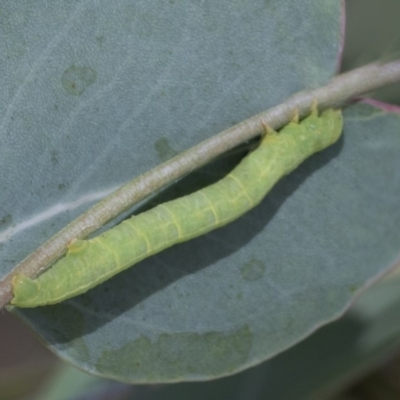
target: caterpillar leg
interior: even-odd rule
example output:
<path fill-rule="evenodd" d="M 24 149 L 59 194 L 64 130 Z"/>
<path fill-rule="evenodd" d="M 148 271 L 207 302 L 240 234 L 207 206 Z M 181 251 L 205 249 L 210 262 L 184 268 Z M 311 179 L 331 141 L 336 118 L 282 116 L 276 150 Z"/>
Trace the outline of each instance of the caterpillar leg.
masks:
<path fill-rule="evenodd" d="M 290 122 L 292 123 L 299 124 L 299 112 L 298 108 L 296 108 Z"/>
<path fill-rule="evenodd" d="M 75 253 L 79 251 L 81 251 L 86 247 L 88 246 L 88 242 L 87 240 L 77 239 L 72 239 L 67 245 L 68 251 L 66 252 L 71 253 Z"/>
<path fill-rule="evenodd" d="M 319 114 L 318 109 L 318 100 L 314 98 L 311 105 L 311 115 L 318 117 Z"/>
<path fill-rule="evenodd" d="M 271 135 L 275 135 L 278 133 L 275 130 L 262 119 L 261 118 L 261 123 L 264 129 L 264 133 L 262 135 L 262 139 L 263 139 L 267 136 Z"/>

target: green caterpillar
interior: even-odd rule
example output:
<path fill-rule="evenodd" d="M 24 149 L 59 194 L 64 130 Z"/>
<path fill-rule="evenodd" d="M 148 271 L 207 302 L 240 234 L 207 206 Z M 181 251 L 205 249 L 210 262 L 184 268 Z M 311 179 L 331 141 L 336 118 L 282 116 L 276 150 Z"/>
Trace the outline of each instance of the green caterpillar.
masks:
<path fill-rule="evenodd" d="M 308 157 L 336 142 L 340 136 L 343 124 L 341 111 L 330 109 L 319 115 L 315 108 L 311 114 L 300 123 L 292 122 L 283 128 L 279 134 L 269 129 L 258 148 L 245 157 L 228 175 L 216 183 L 194 193 L 160 205 L 146 212 L 130 218 L 113 228 L 90 240 L 73 240 L 69 246 L 67 254 L 36 279 L 31 279 L 19 273 L 13 278 L 14 296 L 10 304 L 20 307 L 34 307 L 42 305 L 53 304 L 83 293 L 138 262 L 171 246 L 198 236 L 225 225 L 239 217 L 257 205 L 265 196 L 279 179 L 293 170 Z"/>

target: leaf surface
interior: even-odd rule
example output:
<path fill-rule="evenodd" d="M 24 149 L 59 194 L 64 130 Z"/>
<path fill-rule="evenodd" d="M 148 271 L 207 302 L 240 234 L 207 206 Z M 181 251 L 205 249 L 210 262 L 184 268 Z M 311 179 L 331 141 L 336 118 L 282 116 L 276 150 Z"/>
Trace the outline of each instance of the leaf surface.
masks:
<path fill-rule="evenodd" d="M 53 8 L 17 1 L 1 7 L 5 39 L 0 45 L 5 56 L 0 77 L 4 88 L 0 100 L 2 142 L 0 187 L 8 188 L 1 192 L 1 268 L 4 274 L 36 247 L 109 190 L 218 131 L 278 103 L 296 91 L 324 84 L 333 74 L 340 45 L 340 4 L 335 1 L 256 1 L 248 3 L 223 0 L 216 3 L 142 1 L 98 2 L 94 3 L 56 1 Z M 313 157 L 292 174 L 280 182 L 260 206 L 231 225 L 152 257 L 86 294 L 56 306 L 17 311 L 59 355 L 85 370 L 127 382 L 161 382 L 206 379 L 232 373 L 260 362 L 289 347 L 326 322 L 337 317 L 366 282 L 381 273 L 397 259 L 400 246 L 398 199 L 400 194 L 399 117 L 362 105 L 346 110 L 344 139 L 328 150 Z M 165 196 L 195 189 L 233 166 L 228 156 L 175 186 Z"/>

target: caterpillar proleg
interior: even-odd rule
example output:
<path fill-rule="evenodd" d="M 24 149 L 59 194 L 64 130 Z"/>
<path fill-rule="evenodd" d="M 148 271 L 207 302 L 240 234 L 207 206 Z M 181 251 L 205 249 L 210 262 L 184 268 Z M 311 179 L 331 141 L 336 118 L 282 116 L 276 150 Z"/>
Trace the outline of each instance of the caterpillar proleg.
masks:
<path fill-rule="evenodd" d="M 269 130 L 257 148 L 246 156 L 228 175 L 216 183 L 189 195 L 161 204 L 150 210 L 126 220 L 100 235 L 89 240 L 75 240 L 69 245 L 67 254 L 36 279 L 31 279 L 19 273 L 13 278 L 14 297 L 10 303 L 19 307 L 33 307 L 56 303 L 83 293 L 138 262 L 171 246 L 198 236 L 223 226 L 238 218 L 258 204 L 280 178 L 294 170 L 300 163 L 313 154 L 333 144 L 340 136 L 343 124 L 341 111 L 328 109 L 319 116 L 315 108 L 309 116 L 299 123 L 291 122 L 278 133 Z"/>

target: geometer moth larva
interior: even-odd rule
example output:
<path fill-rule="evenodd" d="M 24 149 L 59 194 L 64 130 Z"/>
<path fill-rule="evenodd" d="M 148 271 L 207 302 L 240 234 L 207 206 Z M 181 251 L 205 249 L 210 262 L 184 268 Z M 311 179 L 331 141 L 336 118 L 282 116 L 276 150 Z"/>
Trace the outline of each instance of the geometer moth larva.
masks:
<path fill-rule="evenodd" d="M 216 183 L 191 194 L 159 205 L 150 210 L 128 219 L 98 236 L 89 240 L 73 240 L 69 246 L 67 254 L 36 279 L 31 279 L 19 273 L 13 278 L 14 297 L 10 303 L 19 307 L 33 307 L 56 303 L 83 293 L 138 262 L 173 245 L 196 237 L 223 226 L 239 217 L 257 205 L 265 196 L 279 179 L 293 170 L 306 158 L 336 142 L 340 136 L 343 124 L 341 111 L 330 109 L 319 115 L 315 108 L 310 115 L 299 123 L 291 122 L 278 133 L 269 130 L 257 148 L 246 156 L 228 175 Z"/>

